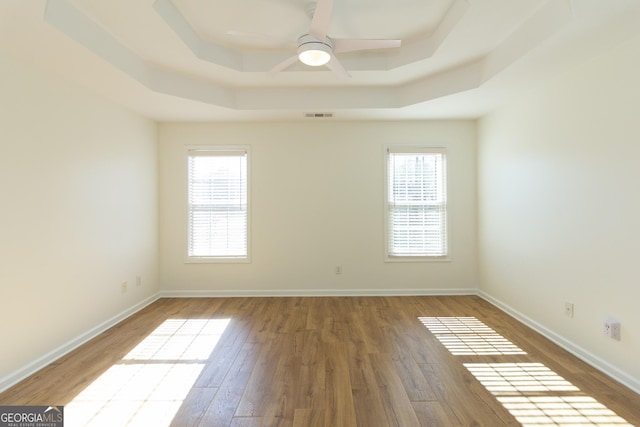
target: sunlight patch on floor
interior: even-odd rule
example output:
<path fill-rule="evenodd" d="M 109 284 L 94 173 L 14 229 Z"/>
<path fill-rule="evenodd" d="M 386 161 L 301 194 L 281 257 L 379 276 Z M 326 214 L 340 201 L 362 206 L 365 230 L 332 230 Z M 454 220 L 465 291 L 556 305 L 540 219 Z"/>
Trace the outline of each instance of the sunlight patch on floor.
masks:
<path fill-rule="evenodd" d="M 632 425 L 592 397 L 584 394 L 574 385 L 540 363 L 463 363 L 469 371 L 524 427 L 547 426 L 573 427 L 578 426 L 612 426 L 619 427 Z"/>
<path fill-rule="evenodd" d="M 474 317 L 420 317 L 419 319 L 426 328 L 454 355 L 510 355 L 527 354 L 524 351 Z"/>
<path fill-rule="evenodd" d="M 600 427 L 634 427 L 624 419 L 593 398 L 585 394 L 577 387 L 541 363 L 462 363 L 467 369 L 513 416 L 524 427 L 556 426 L 561 427 L 595 426 Z M 472 356 L 476 361 L 478 356 L 491 356 L 491 359 L 510 360 L 509 356 L 528 354 L 474 317 L 419 317 L 420 322 L 455 356 Z"/>
<path fill-rule="evenodd" d="M 231 319 L 168 319 L 146 337 L 120 361 L 114 364 L 65 406 L 65 419 L 67 427 L 94 426 L 152 426 L 157 427 L 169 425 L 198 377 Z"/>
<path fill-rule="evenodd" d="M 536 392 L 559 391 L 578 391 L 579 389 L 551 370 L 541 363 L 465 363 L 464 365 L 476 378 L 488 390 L 494 394 L 504 394 L 524 392 L 525 393 Z"/>
<path fill-rule="evenodd" d="M 220 337 L 229 323 L 229 319 L 168 319 L 123 358 L 124 360 L 207 360 Z"/>

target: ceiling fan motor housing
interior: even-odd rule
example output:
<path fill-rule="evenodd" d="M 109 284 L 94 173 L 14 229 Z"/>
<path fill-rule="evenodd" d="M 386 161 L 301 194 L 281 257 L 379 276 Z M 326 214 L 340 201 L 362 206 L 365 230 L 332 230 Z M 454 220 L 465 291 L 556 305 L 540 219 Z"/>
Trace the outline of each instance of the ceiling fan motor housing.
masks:
<path fill-rule="evenodd" d="M 321 41 L 309 34 L 304 34 L 298 38 L 297 43 L 298 41 L 298 49 L 304 45 L 311 44 L 317 45 L 318 44 L 326 45 L 331 50 L 333 50 L 334 46 L 333 42 L 330 37 L 327 36 L 324 41 Z"/>

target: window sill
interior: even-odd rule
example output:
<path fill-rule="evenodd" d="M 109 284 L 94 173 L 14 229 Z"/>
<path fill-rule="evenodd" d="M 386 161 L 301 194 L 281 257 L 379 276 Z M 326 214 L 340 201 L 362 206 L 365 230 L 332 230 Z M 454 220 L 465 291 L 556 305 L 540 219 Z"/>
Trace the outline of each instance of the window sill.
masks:
<path fill-rule="evenodd" d="M 185 264 L 236 264 L 249 263 L 251 262 L 249 258 L 231 257 L 199 257 L 191 256 L 185 258 L 184 261 Z"/>
<path fill-rule="evenodd" d="M 452 262 L 451 258 L 448 256 L 390 256 L 386 255 L 385 262 L 390 263 L 427 263 Z"/>

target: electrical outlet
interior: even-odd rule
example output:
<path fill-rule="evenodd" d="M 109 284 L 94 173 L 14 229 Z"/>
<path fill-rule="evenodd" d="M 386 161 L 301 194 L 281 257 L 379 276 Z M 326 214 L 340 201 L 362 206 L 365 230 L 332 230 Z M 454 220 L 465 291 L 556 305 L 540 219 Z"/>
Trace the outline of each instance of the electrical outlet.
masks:
<path fill-rule="evenodd" d="M 341 265 L 337 265 L 335 269 L 335 274 L 339 275 L 342 274 L 342 267 Z"/>
<path fill-rule="evenodd" d="M 141 276 L 137 276 L 136 279 L 136 286 L 139 287 L 142 285 L 142 280 Z"/>
<path fill-rule="evenodd" d="M 121 289 L 122 293 L 126 293 L 127 291 L 128 284 L 125 280 L 121 285 Z"/>
<path fill-rule="evenodd" d="M 604 323 L 604 329 L 603 331 L 605 335 L 611 338 L 619 341 L 621 339 L 620 328 L 620 323 L 616 319 L 609 317 Z"/>
<path fill-rule="evenodd" d="M 565 302 L 565 316 L 572 318 L 574 317 L 574 304 L 569 302 Z"/>

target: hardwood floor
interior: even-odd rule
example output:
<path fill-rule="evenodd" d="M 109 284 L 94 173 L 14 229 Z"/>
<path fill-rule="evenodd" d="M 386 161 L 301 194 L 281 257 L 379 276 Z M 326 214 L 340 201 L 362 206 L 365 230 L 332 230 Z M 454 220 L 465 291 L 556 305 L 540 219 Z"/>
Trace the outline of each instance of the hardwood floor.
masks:
<path fill-rule="evenodd" d="M 65 405 L 65 426 L 222 426 L 229 427 L 280 426 L 304 427 L 395 426 L 617 426 L 640 425 L 640 396 L 621 386 L 479 298 L 473 297 L 295 297 L 287 298 L 218 298 L 162 299 L 0 395 L 0 405 Z"/>

